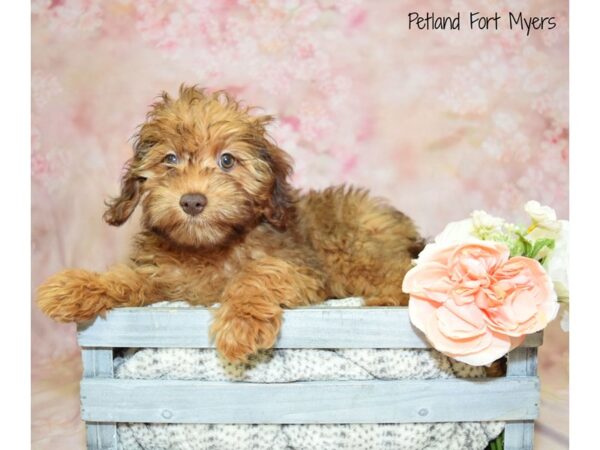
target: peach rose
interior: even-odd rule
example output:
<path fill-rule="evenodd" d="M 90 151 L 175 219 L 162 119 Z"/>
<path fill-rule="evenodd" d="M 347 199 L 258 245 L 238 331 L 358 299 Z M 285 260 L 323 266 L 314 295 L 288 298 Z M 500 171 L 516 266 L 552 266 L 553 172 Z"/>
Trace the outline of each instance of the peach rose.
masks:
<path fill-rule="evenodd" d="M 510 258 L 509 249 L 505 244 L 487 241 L 472 242 L 443 246 L 433 245 L 431 250 L 421 254 L 416 266 L 407 273 L 403 283 L 403 290 L 410 295 L 409 312 L 412 323 L 425 334 L 435 349 L 457 360 L 473 365 L 488 365 L 522 343 L 525 335 L 541 330 L 556 316 L 558 309 L 557 297 L 550 278 L 537 260 L 520 256 Z"/>

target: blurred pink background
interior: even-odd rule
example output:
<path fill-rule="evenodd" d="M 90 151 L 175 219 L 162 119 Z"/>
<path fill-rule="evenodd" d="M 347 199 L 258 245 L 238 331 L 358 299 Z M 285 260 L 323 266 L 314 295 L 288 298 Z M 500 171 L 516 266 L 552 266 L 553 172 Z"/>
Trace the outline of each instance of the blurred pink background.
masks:
<path fill-rule="evenodd" d="M 271 1 L 233 0 L 223 1 L 33 0 L 32 9 L 32 283 L 34 288 L 48 275 L 68 266 L 101 270 L 126 256 L 130 237 L 137 227 L 137 216 L 121 229 L 112 228 L 102 222 L 103 200 L 116 192 L 123 163 L 131 156 L 130 138 L 157 94 L 164 89 L 174 94 L 181 82 L 228 91 L 280 118 L 270 131 L 278 142 L 296 161 L 295 184 L 301 187 L 321 187 L 345 182 L 368 187 L 414 218 L 427 237 L 438 233 L 448 221 L 465 218 L 472 209 L 481 209 L 516 221 L 525 220 L 521 205 L 532 198 L 555 207 L 560 218 L 568 218 L 568 2 L 563 0 L 453 1 Z M 81 372 L 74 325 L 58 325 L 43 317 L 34 305 L 32 319 L 32 444 L 37 449 L 83 449 L 83 426 L 79 420 L 78 381 Z M 543 397 L 536 449 L 568 448 L 568 337 L 553 323 L 540 356 Z M 508 29 L 506 16 L 498 31 L 409 31 L 407 15 L 412 11 L 454 14 L 460 10 L 465 29 L 469 11 L 507 16 L 509 10 L 529 16 L 556 16 L 557 28 L 527 33 Z"/>

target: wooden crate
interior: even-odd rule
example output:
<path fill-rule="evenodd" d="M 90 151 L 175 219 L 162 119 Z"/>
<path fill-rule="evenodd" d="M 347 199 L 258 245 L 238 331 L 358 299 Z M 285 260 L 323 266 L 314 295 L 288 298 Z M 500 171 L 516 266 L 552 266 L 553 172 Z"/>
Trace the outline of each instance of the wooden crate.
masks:
<path fill-rule="evenodd" d="M 88 449 L 117 449 L 116 423 L 123 422 L 167 423 L 253 423 L 276 424 L 455 422 L 466 421 L 506 421 L 505 450 L 533 450 L 534 419 L 538 416 L 539 398 L 539 380 L 537 376 L 537 348 L 542 342 L 542 333 L 530 335 L 522 346 L 509 354 L 507 377 L 488 379 L 383 380 L 274 383 L 217 382 L 182 380 L 126 380 L 113 378 L 113 348 L 214 348 L 208 336 L 212 312 L 204 308 L 122 308 L 110 312 L 107 317 L 79 327 L 78 340 L 82 350 L 84 376 L 81 382 L 81 415 L 87 426 Z M 411 325 L 406 308 L 319 308 L 292 309 L 285 312 L 283 326 L 276 348 L 408 348 L 421 349 L 430 347 L 422 334 Z"/>

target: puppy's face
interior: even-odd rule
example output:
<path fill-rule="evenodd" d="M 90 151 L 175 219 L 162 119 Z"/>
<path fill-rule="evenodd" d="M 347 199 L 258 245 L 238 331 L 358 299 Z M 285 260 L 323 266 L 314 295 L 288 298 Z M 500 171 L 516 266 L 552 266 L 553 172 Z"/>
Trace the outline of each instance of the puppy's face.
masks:
<path fill-rule="evenodd" d="M 266 137 L 264 128 L 270 117 L 254 117 L 223 93 L 207 94 L 198 89 L 182 87 L 179 98 L 174 100 L 163 94 L 162 100 L 154 105 L 137 136 L 134 158 L 130 161 L 122 182 L 122 194 L 110 203 L 104 217 L 109 224 L 119 225 L 125 222 L 139 203 L 143 205 L 143 221 L 145 226 L 180 245 L 195 247 L 208 247 L 226 244 L 230 239 L 265 220 L 278 229 L 284 229 L 291 209 L 290 189 L 286 180 L 291 171 L 289 157 Z"/>

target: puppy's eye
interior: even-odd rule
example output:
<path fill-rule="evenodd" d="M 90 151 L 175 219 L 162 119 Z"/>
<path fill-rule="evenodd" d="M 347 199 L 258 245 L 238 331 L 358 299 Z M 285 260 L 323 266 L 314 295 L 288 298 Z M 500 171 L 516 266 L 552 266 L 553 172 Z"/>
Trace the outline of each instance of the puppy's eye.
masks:
<path fill-rule="evenodd" d="M 178 163 L 178 159 L 177 155 L 173 153 L 169 153 L 164 157 L 163 162 L 170 165 L 174 165 Z"/>
<path fill-rule="evenodd" d="M 227 153 L 223 153 L 219 158 L 219 165 L 223 170 L 227 170 L 231 169 L 234 165 L 235 163 L 235 159 L 231 154 Z"/>

